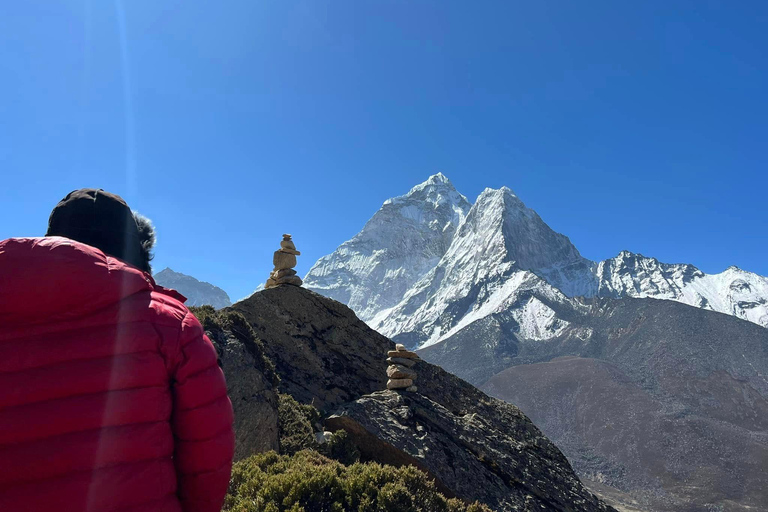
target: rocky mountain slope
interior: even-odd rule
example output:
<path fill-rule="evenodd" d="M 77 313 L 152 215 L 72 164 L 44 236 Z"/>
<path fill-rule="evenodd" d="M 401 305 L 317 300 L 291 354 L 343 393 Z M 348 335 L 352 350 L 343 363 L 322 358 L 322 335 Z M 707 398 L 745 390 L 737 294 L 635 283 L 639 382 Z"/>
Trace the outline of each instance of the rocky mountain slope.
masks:
<path fill-rule="evenodd" d="M 747 511 L 768 501 L 768 330 L 732 317 L 669 301 L 645 299 L 567 299 L 554 302 L 534 288 L 518 297 L 518 302 L 541 302 L 563 321 L 558 331 L 546 339 L 526 337 L 512 308 L 501 308 L 440 343 L 420 351 L 421 356 L 478 385 L 492 395 L 517 404 L 562 449 L 582 477 L 617 488 L 631 496 L 649 510 L 691 511 L 715 509 Z"/>
<path fill-rule="evenodd" d="M 452 494 L 476 499 L 498 510 L 599 510 L 605 507 L 592 496 L 580 490 L 581 485 L 562 455 L 516 408 L 499 406 L 486 396 L 476 396 L 480 401 L 471 407 L 452 410 L 420 393 L 400 393 L 393 391 L 379 391 L 342 406 L 325 422 L 330 429 L 343 429 L 350 433 L 364 455 L 392 464 L 413 464 L 439 479 L 439 487 Z"/>
<path fill-rule="evenodd" d="M 200 321 L 217 350 L 219 363 L 226 375 L 228 392 L 235 414 L 235 460 L 240 460 L 254 454 L 278 449 L 278 399 L 277 390 L 279 379 L 276 374 L 273 363 L 267 356 L 264 345 L 242 316 L 230 310 L 216 311 L 210 305 L 191 309 Z"/>
<path fill-rule="evenodd" d="M 190 276 L 176 272 L 169 268 L 165 269 L 153 275 L 157 284 L 166 288 L 170 288 L 176 290 L 187 298 L 187 306 L 195 306 L 210 305 L 217 309 L 226 307 L 231 305 L 231 300 L 225 291 L 209 283 L 200 281 Z"/>
<path fill-rule="evenodd" d="M 256 414 L 269 418 L 270 394 L 277 389 L 321 410 L 327 429 L 348 431 L 364 459 L 398 465 L 412 464 L 426 471 L 448 495 L 471 501 L 480 500 L 496 510 L 520 510 L 605 511 L 612 510 L 584 488 L 564 456 L 517 407 L 488 396 L 462 380 L 427 362 L 418 362 L 419 390 L 415 393 L 386 391 L 386 352 L 394 348 L 394 343 L 372 330 L 346 306 L 302 288 L 282 286 L 257 293 L 218 314 L 233 315 L 230 319 L 206 322 L 220 352 L 236 414 L 236 423 L 246 430 Z M 266 447 L 251 436 L 250 445 L 241 447 L 244 455 Z M 272 386 L 264 360 L 270 361 L 281 382 Z M 257 383 L 252 396 L 247 391 L 246 381 Z M 255 378 L 253 373 L 264 372 L 264 378 Z M 254 414 L 255 406 L 264 409 Z"/>

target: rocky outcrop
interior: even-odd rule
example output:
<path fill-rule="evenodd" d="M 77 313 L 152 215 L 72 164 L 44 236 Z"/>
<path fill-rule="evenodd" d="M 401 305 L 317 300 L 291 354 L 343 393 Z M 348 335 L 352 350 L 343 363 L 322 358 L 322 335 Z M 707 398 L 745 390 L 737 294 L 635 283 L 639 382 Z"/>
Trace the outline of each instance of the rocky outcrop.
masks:
<path fill-rule="evenodd" d="M 281 391 L 289 394 L 302 403 L 312 404 L 323 412 L 341 404 L 386 387 L 386 362 L 381 356 L 394 348 L 394 343 L 372 330 L 344 305 L 303 288 L 292 286 L 279 286 L 256 293 L 233 306 L 233 310 L 241 313 L 264 342 L 267 355 L 274 363 L 281 380 Z"/>
<path fill-rule="evenodd" d="M 259 341 L 254 338 L 252 332 L 246 324 L 230 313 L 214 314 L 211 318 L 210 313 L 203 308 L 203 314 L 198 310 L 194 311 L 202 322 L 219 355 L 219 363 L 225 373 L 228 394 L 232 403 L 235 416 L 234 426 L 235 434 L 235 460 L 243 459 L 253 454 L 278 449 L 278 399 L 274 372 L 265 358 Z"/>
<path fill-rule="evenodd" d="M 325 422 L 333 430 L 346 429 L 364 457 L 395 465 L 412 464 L 432 474 L 441 490 L 469 501 L 478 500 L 498 510 L 606 511 L 610 509 L 583 487 L 560 451 L 514 406 L 486 397 L 484 411 L 472 408 L 455 413 L 438 403 L 418 393 L 399 393 L 392 391 L 381 391 L 361 398 L 343 406 Z"/>
<path fill-rule="evenodd" d="M 231 308 L 241 314 L 264 344 L 264 351 L 273 362 L 281 379 L 280 388 L 302 403 L 315 405 L 327 416 L 326 427 L 347 430 L 356 441 L 357 448 L 369 459 L 397 465 L 413 464 L 433 474 L 444 493 L 472 501 L 479 500 L 501 510 L 560 510 L 567 511 L 610 510 L 583 487 L 561 452 L 514 406 L 489 397 L 471 385 L 431 364 L 418 362 L 418 392 L 386 391 L 388 352 L 399 355 L 394 343 L 372 330 L 344 305 L 300 287 L 281 286 L 259 292 Z"/>

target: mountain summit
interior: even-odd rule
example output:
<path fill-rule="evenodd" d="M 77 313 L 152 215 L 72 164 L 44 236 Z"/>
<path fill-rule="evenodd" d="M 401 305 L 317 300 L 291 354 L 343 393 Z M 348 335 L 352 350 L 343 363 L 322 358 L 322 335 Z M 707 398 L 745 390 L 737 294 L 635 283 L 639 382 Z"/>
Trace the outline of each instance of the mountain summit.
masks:
<path fill-rule="evenodd" d="M 379 311 L 392 307 L 400 301 L 408 289 L 434 267 L 451 244 L 456 230 L 463 222 L 471 205 L 444 175 L 439 173 L 411 189 L 407 194 L 387 200 L 355 237 L 341 245 L 335 252 L 320 259 L 310 270 L 305 279 L 305 286 L 348 305 L 364 320 L 368 321 Z"/>
<path fill-rule="evenodd" d="M 209 283 L 200 281 L 192 277 L 182 273 L 176 272 L 169 268 L 166 268 L 153 276 L 157 284 L 166 288 L 174 289 L 178 291 L 187 298 L 186 306 L 195 306 L 210 305 L 217 309 L 229 306 L 232 304 L 228 294 L 223 290 Z"/>
<path fill-rule="evenodd" d="M 379 313 L 370 322 L 374 328 L 410 346 L 424 346 L 435 343 L 456 331 L 456 327 L 465 324 L 465 317 L 479 311 L 490 300 L 504 301 L 499 293 L 512 292 L 527 279 L 525 271 L 542 268 L 563 268 L 576 265 L 588 266 L 567 238 L 551 230 L 534 211 L 526 207 L 510 189 L 505 187 L 499 190 L 489 189 L 483 191 L 454 236 L 450 246 L 437 264 L 418 282 L 408 292 L 397 306 Z M 513 282 L 513 288 L 504 285 Z"/>

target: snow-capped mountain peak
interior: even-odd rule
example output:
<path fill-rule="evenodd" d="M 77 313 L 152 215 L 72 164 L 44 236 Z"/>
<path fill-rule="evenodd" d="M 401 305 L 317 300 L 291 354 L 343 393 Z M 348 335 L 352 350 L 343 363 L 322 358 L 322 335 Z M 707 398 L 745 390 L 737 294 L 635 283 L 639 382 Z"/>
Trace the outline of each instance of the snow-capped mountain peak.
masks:
<path fill-rule="evenodd" d="M 168 267 L 153 276 L 158 285 L 168 288 L 175 289 L 187 298 L 186 305 L 191 306 L 211 305 L 216 309 L 231 306 L 231 300 L 225 291 L 209 283 L 200 281 L 190 276 L 174 271 Z"/>
<path fill-rule="evenodd" d="M 703 272 L 692 265 L 686 264 L 667 264 L 661 263 L 656 259 L 633 253 L 625 250 L 621 252 L 615 257 L 598 263 L 595 270 L 598 280 L 597 295 L 610 297 L 633 296 L 646 296 L 653 295 L 659 298 L 673 299 L 679 295 L 683 287 L 695 278 L 704 276 Z"/>
<path fill-rule="evenodd" d="M 413 188 L 406 194 L 387 200 L 355 237 L 341 245 L 335 252 L 320 259 L 310 270 L 304 280 L 305 286 L 349 305 L 363 320 L 369 320 L 375 314 L 398 303 L 409 288 L 437 263 L 450 245 L 456 230 L 463 222 L 471 206 L 465 197 L 458 192 L 448 178 L 439 173 Z"/>
<path fill-rule="evenodd" d="M 421 222 L 426 214 L 430 214 L 429 209 L 438 210 L 443 210 L 436 218 L 429 220 L 435 224 L 431 227 L 441 227 L 444 231 L 448 225 L 438 226 L 436 222 L 448 216 L 454 230 L 463 219 L 471 205 L 467 199 L 457 191 L 449 179 L 439 172 L 424 182 L 412 188 L 407 194 L 386 200 L 382 206 L 382 210 L 389 209 L 395 211 L 400 215 L 416 222 Z"/>
<path fill-rule="evenodd" d="M 495 223 L 500 223 L 501 233 L 510 258 L 520 269 L 535 270 L 573 264 L 584 260 L 567 237 L 552 230 L 539 216 L 535 211 L 527 207 L 512 190 L 507 187 L 496 189 L 485 189 L 476 202 L 474 209 L 482 211 L 485 218 L 493 218 Z"/>
<path fill-rule="evenodd" d="M 499 189 L 484 189 L 454 236 L 451 245 L 433 269 L 407 291 L 402 301 L 393 308 L 382 311 L 370 321 L 372 326 L 388 336 L 398 336 L 404 344 L 426 346 L 438 342 L 476 316 L 485 302 L 504 303 L 519 285 L 505 288 L 505 283 L 515 283 L 514 276 L 533 275 L 525 271 L 543 268 L 561 267 L 581 263 L 583 259 L 567 238 L 553 231 L 506 186 Z"/>
<path fill-rule="evenodd" d="M 439 172 L 429 177 L 426 181 L 425 181 L 413 187 L 405 196 L 410 196 L 431 188 L 438 188 L 443 187 L 447 189 L 455 191 L 454 187 L 450 180 L 441 172 Z"/>
<path fill-rule="evenodd" d="M 396 203 L 404 201 L 408 199 L 421 199 L 436 204 L 448 198 L 453 197 L 458 201 L 462 198 L 466 199 L 457 191 L 452 183 L 443 173 L 438 173 L 431 176 L 425 181 L 411 188 L 408 193 L 386 200 L 384 204 Z"/>

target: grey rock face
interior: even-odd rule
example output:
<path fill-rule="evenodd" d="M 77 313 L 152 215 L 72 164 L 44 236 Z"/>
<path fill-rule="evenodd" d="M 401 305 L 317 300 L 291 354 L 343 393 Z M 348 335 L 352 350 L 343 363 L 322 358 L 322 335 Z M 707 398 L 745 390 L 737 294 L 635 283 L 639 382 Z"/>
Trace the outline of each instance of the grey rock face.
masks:
<path fill-rule="evenodd" d="M 351 435 L 363 455 L 396 464 L 411 463 L 427 471 L 437 479 L 439 486 L 466 500 L 479 500 L 498 510 L 606 511 L 610 509 L 583 488 L 560 451 L 514 406 L 485 397 L 485 410 L 471 408 L 455 413 L 438 403 L 418 393 L 400 393 L 392 391 L 381 391 L 361 398 L 341 408 L 325 422 L 333 430 L 344 429 Z"/>
<path fill-rule="evenodd" d="M 234 429 L 235 433 L 235 460 L 243 459 L 253 454 L 278 449 L 278 408 L 277 393 L 260 362 L 253 355 L 245 343 L 239 340 L 229 331 L 207 332 L 218 352 L 220 363 L 226 377 L 228 394 L 232 403 L 235 415 Z"/>
<path fill-rule="evenodd" d="M 280 389 L 301 402 L 313 404 L 322 411 L 371 392 L 385 388 L 387 378 L 385 354 L 395 346 L 390 340 L 373 331 L 346 306 L 303 288 L 288 286 L 282 286 L 261 291 L 236 304 L 232 309 L 241 313 L 263 341 L 269 358 L 273 361 L 282 380 Z"/>
<path fill-rule="evenodd" d="M 186 306 L 195 306 L 210 305 L 217 309 L 223 308 L 231 305 L 230 299 L 225 291 L 209 283 L 200 281 L 190 276 L 181 273 L 175 272 L 169 268 L 167 268 L 152 276 L 158 284 L 163 287 L 176 290 L 187 298 Z"/>

